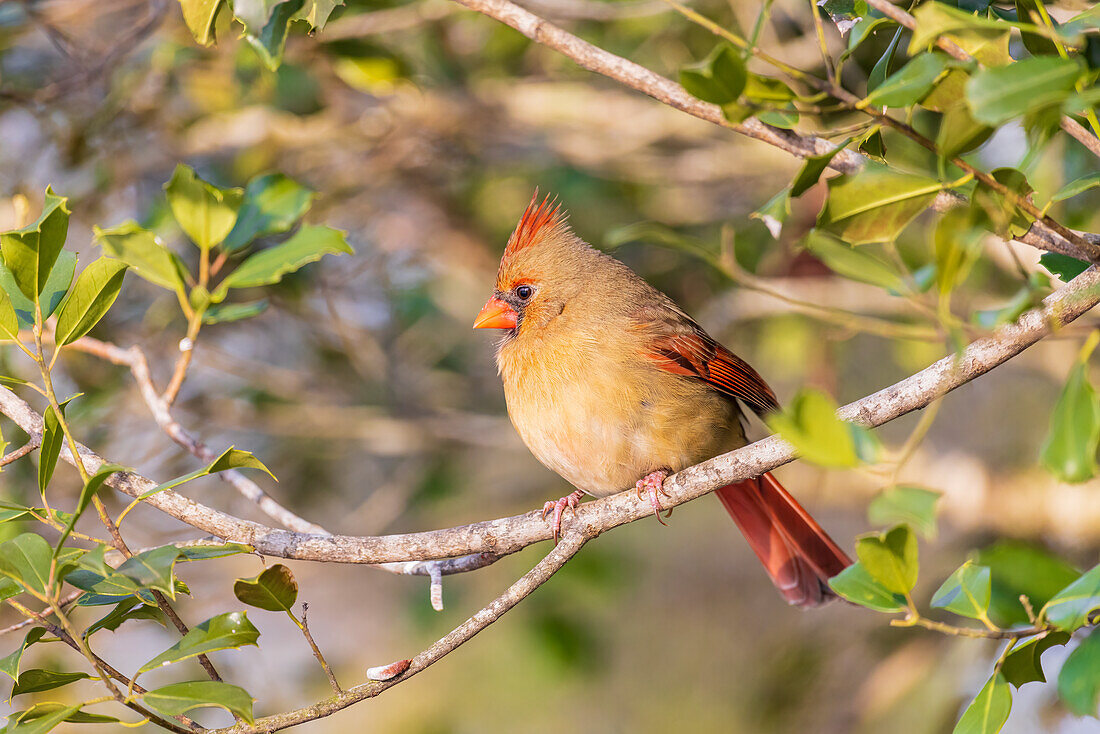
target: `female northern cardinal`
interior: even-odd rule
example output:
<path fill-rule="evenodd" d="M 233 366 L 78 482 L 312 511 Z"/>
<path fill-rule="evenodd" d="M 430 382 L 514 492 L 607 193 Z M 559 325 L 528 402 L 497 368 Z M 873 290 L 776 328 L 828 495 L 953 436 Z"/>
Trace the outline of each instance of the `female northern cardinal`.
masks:
<path fill-rule="evenodd" d="M 496 353 L 510 417 L 525 444 L 541 462 L 579 489 L 544 508 L 543 516 L 553 509 L 556 539 L 564 508 L 575 508 L 583 492 L 598 498 L 632 487 L 648 492 L 659 520 L 659 493 L 668 474 L 746 444 L 739 401 L 761 415 L 779 407 L 774 393 L 753 368 L 720 345 L 669 298 L 653 288 L 622 263 L 592 248 L 573 234 L 559 205 L 547 198 L 537 205 L 537 190 L 502 254 L 494 293 L 475 320 L 474 328 L 506 329 Z M 716 490 L 719 498 L 742 531 L 781 594 L 791 604 L 814 606 L 832 596 L 826 581 L 852 563 L 848 557 L 770 473 Z"/>

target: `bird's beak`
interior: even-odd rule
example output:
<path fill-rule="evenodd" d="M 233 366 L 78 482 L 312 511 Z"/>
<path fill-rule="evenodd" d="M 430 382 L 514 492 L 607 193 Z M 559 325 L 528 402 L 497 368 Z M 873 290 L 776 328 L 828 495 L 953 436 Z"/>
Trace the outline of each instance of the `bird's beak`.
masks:
<path fill-rule="evenodd" d="M 473 325 L 474 329 L 488 328 L 499 329 L 511 329 L 517 327 L 517 313 L 511 306 L 499 298 L 494 296 L 487 302 L 478 315 Z"/>

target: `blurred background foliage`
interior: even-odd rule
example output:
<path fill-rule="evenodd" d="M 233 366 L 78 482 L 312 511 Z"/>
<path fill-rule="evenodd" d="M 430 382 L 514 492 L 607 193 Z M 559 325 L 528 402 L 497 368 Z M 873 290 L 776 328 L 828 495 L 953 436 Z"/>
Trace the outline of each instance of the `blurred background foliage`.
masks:
<path fill-rule="evenodd" d="M 263 172 L 280 171 L 320 193 L 308 218 L 344 229 L 356 253 L 298 272 L 270 291 L 270 308 L 252 320 L 205 328 L 175 416 L 212 446 L 233 444 L 257 454 L 281 480 L 266 488 L 284 504 L 335 532 L 364 535 L 443 527 L 528 511 L 567 489 L 529 455 L 508 423 L 488 337 L 469 326 L 489 292 L 502 245 L 536 185 L 561 197 L 579 236 L 620 256 L 769 378 L 782 400 L 804 385 L 818 386 L 845 403 L 893 382 L 953 350 L 959 334 L 869 334 L 849 312 L 907 325 L 927 325 L 936 299 L 904 298 L 836 275 L 796 243 L 816 216 L 814 189 L 799 201 L 778 242 L 754 213 L 791 180 L 800 162 L 598 78 L 500 24 L 441 0 L 399 3 L 349 0 L 313 38 L 292 23 L 283 63 L 273 72 L 223 12 L 214 47 L 197 46 L 170 0 L 3 0 L 0 4 L 0 231 L 21 225 L 48 183 L 71 198 L 70 249 L 94 257 L 92 228 L 134 219 L 176 241 L 161 186 L 181 160 L 218 185 L 239 186 Z M 381 730 L 431 733 L 549 731 L 938 732 L 947 730 L 988 675 L 994 644 L 889 628 L 879 615 L 840 603 L 810 613 L 784 607 L 728 518 L 705 498 L 677 510 L 668 529 L 646 520 L 605 535 L 502 621 L 414 681 L 307 728 L 316 732 Z M 1100 545 L 1100 496 L 1094 483 L 1059 484 L 1036 462 L 1054 403 L 1086 327 L 1074 326 L 947 398 L 905 466 L 834 472 L 798 462 L 779 475 L 845 546 L 869 527 L 865 507 L 878 490 L 899 480 L 944 492 L 938 538 L 921 546 L 926 570 L 915 596 L 922 599 L 976 547 L 1003 555 L 1037 543 L 1082 568 L 1094 565 Z M 363 669 L 420 651 L 509 584 L 547 549 L 539 545 L 479 572 L 447 579 L 445 612 L 431 611 L 424 582 L 361 568 L 293 563 L 315 636 L 343 680 L 361 680 Z M 66 393 L 84 392 L 69 416 L 96 450 L 158 479 L 182 474 L 198 465 L 157 430 L 126 372 L 79 353 L 65 353 L 58 374 Z M 595 43 L 668 76 L 711 52 L 715 38 L 655 0 L 532 0 L 525 4 Z M 253 615 L 265 643 L 259 651 L 222 653 L 220 663 L 259 700 L 257 714 L 283 710 L 324 697 L 328 684 L 284 619 Z M 172 296 L 132 276 L 97 337 L 146 347 L 160 385 L 166 381 L 185 327 Z M 1034 299 L 1020 272 L 1046 278 L 1033 249 L 992 241 L 950 303 L 970 332 L 981 332 L 978 311 L 1019 310 Z M 1037 189 L 1050 193 L 1096 167 L 1069 138 L 1039 139 L 1009 124 L 972 155 L 983 167 L 1021 166 Z M 809 2 L 777 0 L 760 42 L 794 66 L 813 69 L 820 59 Z M 1049 686 L 1020 690 L 1006 732 L 1092 732 L 1096 722 L 1069 717 Z M 181 573 L 216 576 L 182 610 L 198 620 L 232 604 L 227 579 L 260 571 L 256 558 L 238 558 Z M 925 214 L 905 230 L 891 253 L 911 275 L 935 260 L 931 216 Z M 188 486 L 196 498 L 240 516 L 256 517 L 256 509 L 212 477 Z M 730 29 L 752 28 L 758 4 L 700 0 L 692 6 Z M 1099 190 L 1057 204 L 1060 222 L 1097 232 Z M 844 73 L 857 88 L 889 45 L 891 34 L 876 34 L 857 50 Z M 149 546 L 178 534 L 176 521 L 140 506 L 130 524 Z M 137 665 L 143 648 L 172 638 L 151 624 L 124 646 L 101 642 L 113 658 Z M 33 464 L 20 461 L 0 476 L 7 497 L 31 500 Z M 910 415 L 877 431 L 888 448 L 900 449 L 920 418 Z M 886 145 L 917 160 L 928 154 L 887 132 Z M 848 123 L 826 117 L 799 123 L 828 133 Z M 4 352 L 5 375 L 27 369 Z M 828 26 L 830 49 L 846 43 Z"/>

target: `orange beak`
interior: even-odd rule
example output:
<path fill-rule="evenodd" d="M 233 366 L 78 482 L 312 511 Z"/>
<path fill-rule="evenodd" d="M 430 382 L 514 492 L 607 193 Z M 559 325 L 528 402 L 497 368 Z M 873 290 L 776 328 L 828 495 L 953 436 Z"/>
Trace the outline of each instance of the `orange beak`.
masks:
<path fill-rule="evenodd" d="M 514 329 L 517 324 L 517 313 L 511 306 L 494 295 L 485 305 L 479 313 L 473 325 L 474 329 L 490 328 L 497 329 Z"/>

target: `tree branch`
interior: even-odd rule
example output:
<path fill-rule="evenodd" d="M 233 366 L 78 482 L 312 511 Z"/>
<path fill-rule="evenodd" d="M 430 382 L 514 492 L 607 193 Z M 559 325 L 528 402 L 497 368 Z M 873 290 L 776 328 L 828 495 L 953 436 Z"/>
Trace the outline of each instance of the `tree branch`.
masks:
<path fill-rule="evenodd" d="M 146 502 L 187 524 L 226 540 L 248 544 L 264 555 L 312 561 L 374 564 L 437 559 L 484 552 L 498 558 L 552 537 L 550 529 L 537 512 L 442 530 L 374 537 L 327 536 L 282 530 L 243 520 L 167 490 L 148 498 Z M 1100 272 L 1095 265 L 1045 299 L 1042 307 L 1028 311 L 1016 322 L 970 344 L 959 357 L 949 356 L 904 380 L 840 409 L 839 417 L 873 427 L 928 405 L 931 401 L 1002 364 L 1059 327 L 1068 324 L 1100 302 Z M 666 481 L 669 508 L 687 502 L 727 484 L 762 474 L 795 459 L 793 447 L 774 436 L 683 470 Z M 576 522 L 596 527 L 599 532 L 650 516 L 652 507 L 629 491 L 581 505 L 577 511 Z M 0 409 L 35 440 L 41 435 L 43 418 L 9 389 L 0 387 Z M 107 483 L 133 498 L 157 486 L 152 480 L 133 473 L 115 474 Z M 94 472 L 105 460 L 81 445 L 78 449 L 87 467 Z M 62 455 L 71 464 L 72 458 L 66 450 Z"/>
<path fill-rule="evenodd" d="M 507 0 L 453 0 L 458 3 L 506 24 L 536 42 L 558 51 L 586 69 L 605 76 L 646 94 L 665 104 L 699 118 L 769 144 L 799 158 L 805 158 L 834 150 L 835 143 L 818 137 L 771 127 L 753 118 L 739 124 L 726 121 L 720 108 L 695 98 L 680 85 L 640 65 L 589 43 Z M 1040 221 L 1036 221 L 1026 233 L 1016 239 L 1021 242 L 1037 248 L 1068 255 L 1088 261 L 1100 260 L 1100 236 L 1086 234 L 1080 235 L 1092 251 L 1085 251 Z M 868 160 L 860 154 L 846 149 L 839 152 L 830 163 L 830 167 L 843 173 L 857 172 Z M 942 210 L 961 204 L 966 199 L 946 190 L 937 197 L 934 208 Z"/>

